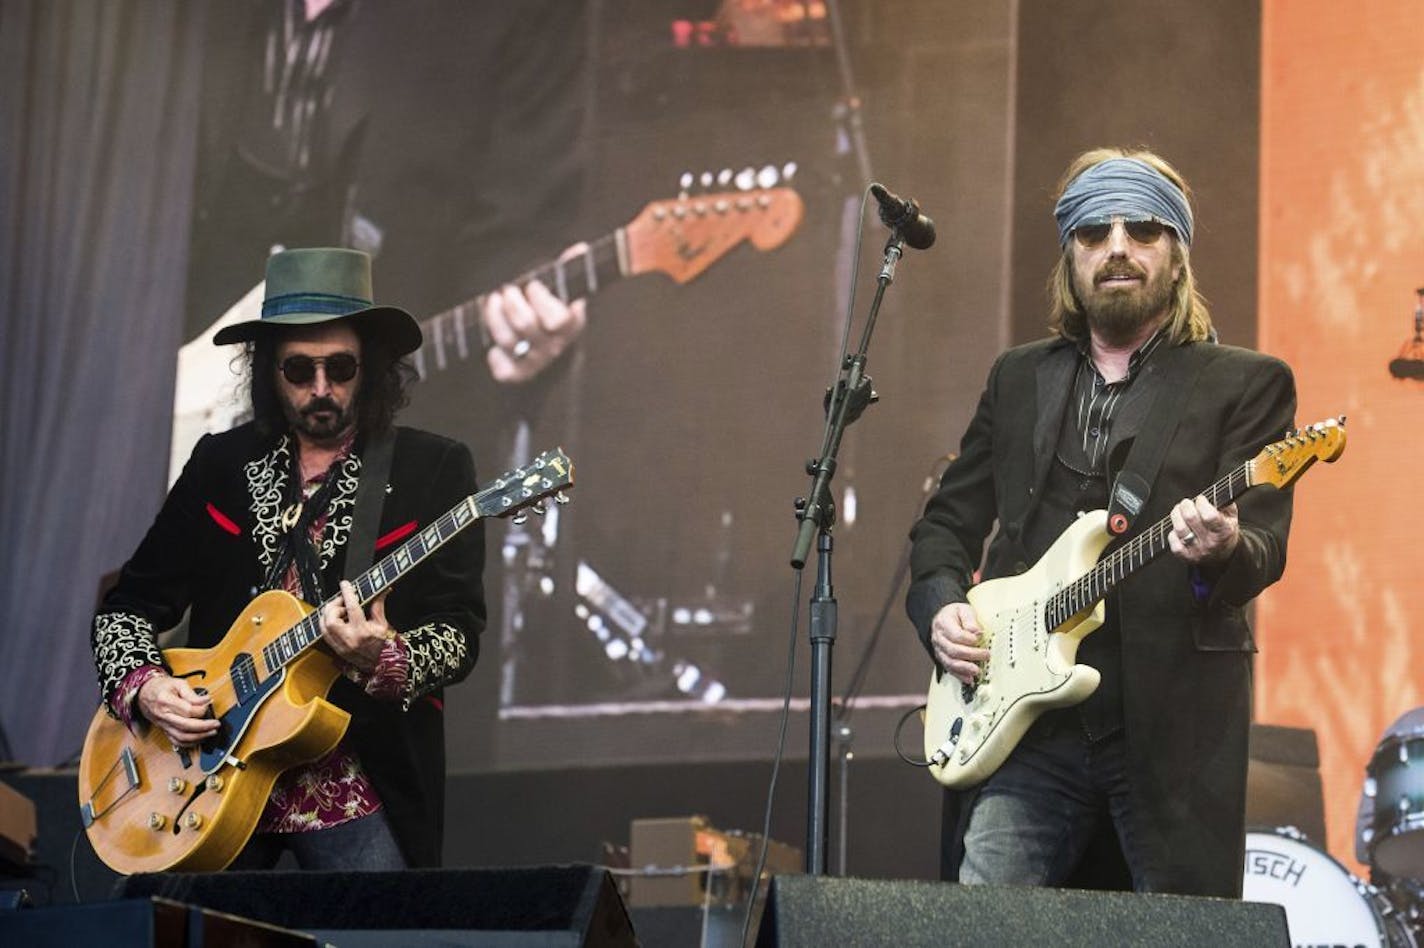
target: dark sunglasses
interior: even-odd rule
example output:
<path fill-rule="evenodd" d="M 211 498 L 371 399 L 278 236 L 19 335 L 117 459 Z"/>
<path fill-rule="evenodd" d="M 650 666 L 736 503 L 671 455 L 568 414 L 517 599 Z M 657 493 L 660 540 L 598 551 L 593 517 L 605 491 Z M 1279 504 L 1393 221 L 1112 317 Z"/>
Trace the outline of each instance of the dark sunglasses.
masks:
<path fill-rule="evenodd" d="M 1104 244 L 1110 236 L 1114 220 L 1121 220 L 1128 238 L 1139 245 L 1150 245 L 1156 243 L 1165 232 L 1172 232 L 1171 226 L 1155 217 L 1140 219 L 1127 219 L 1117 218 L 1106 221 L 1097 221 L 1080 225 L 1073 230 L 1073 236 L 1079 245 L 1088 249 L 1096 248 Z"/>
<path fill-rule="evenodd" d="M 327 380 L 332 383 L 346 383 L 354 378 L 360 364 L 356 356 L 348 353 L 337 353 L 326 357 L 315 358 L 303 355 L 293 355 L 283 360 L 279 366 L 281 373 L 288 382 L 294 385 L 303 385 L 311 382 L 315 377 L 318 363 L 324 367 Z"/>

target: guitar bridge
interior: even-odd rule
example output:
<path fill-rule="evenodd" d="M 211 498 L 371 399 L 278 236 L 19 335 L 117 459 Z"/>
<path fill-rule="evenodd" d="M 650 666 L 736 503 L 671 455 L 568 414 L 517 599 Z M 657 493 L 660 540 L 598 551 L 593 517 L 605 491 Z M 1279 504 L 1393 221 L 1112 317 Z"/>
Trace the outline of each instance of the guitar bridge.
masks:
<path fill-rule="evenodd" d="M 95 788 L 94 795 L 80 806 L 82 824 L 86 829 L 111 810 L 125 797 L 139 789 L 140 782 L 135 755 L 130 747 L 126 746 Z M 128 786 L 115 796 L 112 802 L 96 811 L 95 801 L 103 789 L 121 769 Z"/>

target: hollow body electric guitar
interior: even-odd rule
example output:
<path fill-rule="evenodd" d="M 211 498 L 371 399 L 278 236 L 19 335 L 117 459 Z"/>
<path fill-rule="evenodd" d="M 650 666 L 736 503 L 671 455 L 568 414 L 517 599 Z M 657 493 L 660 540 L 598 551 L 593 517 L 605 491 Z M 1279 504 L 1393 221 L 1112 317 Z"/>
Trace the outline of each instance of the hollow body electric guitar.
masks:
<path fill-rule="evenodd" d="M 1114 586 L 1168 548 L 1171 518 L 1164 518 L 1099 559 L 1115 537 L 1107 528 L 1106 510 L 1087 512 L 1065 530 L 1032 568 L 1023 574 L 989 580 L 971 588 L 967 596 L 982 630 L 981 644 L 991 652 L 975 685 L 967 685 L 937 668 L 931 678 L 925 718 L 925 753 L 933 777 L 948 788 L 966 788 L 984 781 L 1001 765 L 1036 718 L 1046 710 L 1079 704 L 1097 688 L 1101 677 L 1095 668 L 1074 662 L 1080 641 L 1104 622 L 1104 598 Z M 1331 420 L 1298 431 L 1272 444 L 1202 493 L 1215 507 L 1225 507 L 1249 488 L 1264 484 L 1283 489 L 1317 460 L 1334 462 L 1346 447 L 1343 421 Z"/>
<path fill-rule="evenodd" d="M 322 646 L 319 610 L 278 589 L 261 594 L 246 606 L 218 645 L 210 649 L 168 649 L 163 655 L 172 672 L 212 698 L 209 713 L 222 723 L 216 735 L 198 746 L 176 747 L 161 729 L 139 722 L 131 732 L 101 707 L 91 722 L 82 751 L 78 781 L 81 819 L 96 853 L 117 872 L 210 871 L 227 867 L 250 838 L 278 776 L 286 769 L 316 759 L 334 748 L 345 732 L 350 716 L 324 698 L 342 669 L 334 655 Z M 561 450 L 555 448 L 465 499 L 353 580 L 360 601 L 364 606 L 461 531 L 481 518 L 522 514 L 552 495 L 563 503 L 561 491 L 573 485 L 573 464 Z"/>
<path fill-rule="evenodd" d="M 653 201 L 624 226 L 589 242 L 584 253 L 544 263 L 509 281 L 522 286 L 537 279 L 565 302 L 587 297 L 622 278 L 661 272 L 681 285 L 689 282 L 745 241 L 764 252 L 782 246 L 798 228 L 804 216 L 804 201 L 790 186 L 711 193 Z M 178 353 L 169 482 L 175 481 L 196 442 L 206 433 L 220 432 L 238 423 L 246 410 L 244 400 L 234 396 L 229 353 L 212 344 L 212 337 L 223 327 L 259 316 L 265 286 L 260 282 L 198 337 L 182 347 Z M 422 379 L 474 356 L 482 359 L 485 351 L 479 318 L 483 296 L 478 296 L 420 321 L 425 341 L 412 357 Z"/>

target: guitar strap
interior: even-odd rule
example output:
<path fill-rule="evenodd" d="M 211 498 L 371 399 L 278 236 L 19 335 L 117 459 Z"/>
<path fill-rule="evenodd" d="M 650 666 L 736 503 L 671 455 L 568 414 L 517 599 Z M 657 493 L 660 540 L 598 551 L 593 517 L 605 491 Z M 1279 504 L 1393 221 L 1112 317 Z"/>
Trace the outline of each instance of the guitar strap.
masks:
<path fill-rule="evenodd" d="M 347 580 L 353 580 L 370 566 L 374 559 L 375 543 L 391 467 L 395 434 L 392 428 L 372 438 L 363 453 L 361 474 L 355 497 L 352 527 L 348 539 L 344 573 Z"/>
<path fill-rule="evenodd" d="M 1118 474 L 1113 481 L 1108 503 L 1108 530 L 1118 536 L 1128 533 L 1137 516 L 1146 505 L 1167 448 L 1179 424 L 1183 409 L 1208 358 L 1193 355 L 1195 343 L 1160 353 L 1170 357 L 1159 361 L 1158 370 L 1162 373 L 1153 402 Z M 1183 364 L 1192 361 L 1191 367 Z"/>

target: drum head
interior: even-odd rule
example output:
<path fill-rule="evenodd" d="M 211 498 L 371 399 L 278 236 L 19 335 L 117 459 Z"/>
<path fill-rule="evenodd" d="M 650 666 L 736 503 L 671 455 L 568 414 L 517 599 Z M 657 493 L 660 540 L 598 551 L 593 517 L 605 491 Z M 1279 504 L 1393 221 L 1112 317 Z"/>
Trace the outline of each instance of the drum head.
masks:
<path fill-rule="evenodd" d="M 1383 924 L 1371 901 L 1367 888 L 1331 857 L 1297 835 L 1281 831 L 1268 832 L 1254 831 L 1247 833 L 1243 897 L 1247 901 L 1279 904 L 1285 908 L 1292 945 L 1388 945 Z"/>

